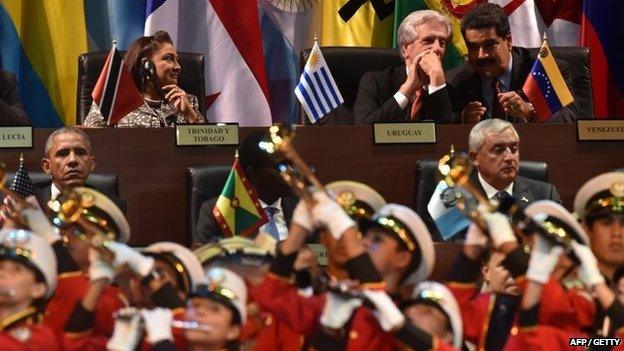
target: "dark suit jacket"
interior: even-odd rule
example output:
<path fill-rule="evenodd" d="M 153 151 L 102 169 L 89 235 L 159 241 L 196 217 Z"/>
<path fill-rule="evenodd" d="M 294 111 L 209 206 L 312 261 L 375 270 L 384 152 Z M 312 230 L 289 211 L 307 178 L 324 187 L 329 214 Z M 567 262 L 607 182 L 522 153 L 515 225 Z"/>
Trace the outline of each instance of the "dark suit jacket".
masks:
<path fill-rule="evenodd" d="M 403 66 L 391 67 L 381 71 L 367 72 L 361 78 L 358 92 L 354 106 L 354 119 L 356 124 L 371 124 L 375 122 L 398 122 L 407 121 L 410 108 L 409 104 L 405 109 L 401 109 L 398 103 L 393 97 L 407 78 L 406 68 Z M 438 123 L 454 123 L 447 86 L 431 94 L 424 95 L 421 112 L 419 120 L 432 120 Z"/>
<path fill-rule="evenodd" d="M 212 211 L 215 206 L 218 197 L 214 197 L 202 203 L 199 212 L 199 217 L 195 227 L 196 229 L 194 233 L 193 244 L 204 244 L 217 241 L 224 237 L 214 216 Z M 287 197 L 282 197 L 281 206 L 287 226 L 290 226 L 293 211 L 298 202 L 298 198 L 291 196 Z"/>
<path fill-rule="evenodd" d="M 7 71 L 0 70 L 0 125 L 6 126 L 19 125 L 31 125 L 30 121 L 27 116 L 24 108 L 18 97 L 16 78 L 15 75 Z"/>
<path fill-rule="evenodd" d="M 42 209 L 48 209 L 47 204 L 50 199 L 51 195 L 51 186 L 50 184 L 44 187 L 35 187 L 36 196 Z M 103 193 L 105 195 L 114 202 L 121 211 L 126 215 L 127 205 L 126 201 L 113 194 Z"/>
<path fill-rule="evenodd" d="M 551 200 L 561 204 L 561 199 L 559 194 L 555 187 L 552 184 L 520 176 L 517 176 L 513 184 L 513 197 L 515 198 L 518 205 L 525 207 L 538 200 Z M 482 195 L 487 196 L 478 178 L 477 172 L 472 172 L 470 179 L 471 183 L 480 191 Z"/>
<path fill-rule="evenodd" d="M 485 101 L 482 95 L 481 77 L 473 70 L 468 62 L 447 72 L 447 84 L 449 88 L 450 99 L 456 122 L 461 124 L 461 112 L 468 103 L 474 101 L 480 101 L 485 107 Z M 534 59 L 530 57 L 528 49 L 515 47 L 512 50 L 513 61 L 511 83 L 510 91 L 520 91 L 534 63 Z M 572 103 L 547 119 L 546 123 L 570 123 L 576 121 L 576 106 Z M 564 61 L 560 60 L 556 60 L 558 66 L 561 71 L 566 83 L 573 95 L 572 86 L 572 80 L 569 65 Z"/>

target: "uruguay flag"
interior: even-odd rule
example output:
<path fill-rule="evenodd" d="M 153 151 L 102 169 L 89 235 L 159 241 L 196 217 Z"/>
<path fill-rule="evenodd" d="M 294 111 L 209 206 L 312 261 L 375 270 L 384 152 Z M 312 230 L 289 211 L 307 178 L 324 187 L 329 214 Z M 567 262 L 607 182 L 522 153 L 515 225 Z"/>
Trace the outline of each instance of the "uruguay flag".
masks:
<path fill-rule="evenodd" d="M 533 105 L 536 111 L 537 117 L 537 121 L 543 122 L 549 117 L 574 101 L 571 93 L 557 65 L 552 53 L 549 48 L 546 40 L 544 40 L 534 65 L 523 86 L 523 90 L 529 100 Z"/>
<path fill-rule="evenodd" d="M 303 72 L 302 72 L 299 83 L 295 89 L 295 94 L 302 105 L 312 123 L 315 123 L 338 106 L 345 102 L 338 89 L 319 47 L 317 42 L 315 42 Z"/>
<path fill-rule="evenodd" d="M 168 31 L 178 51 L 203 53 L 205 57 L 205 71 L 206 97 L 197 97 L 206 99 L 207 111 L 206 115 L 209 122 L 237 122 L 241 126 L 268 126 L 272 124 L 271 111 L 269 105 L 269 92 L 265 67 L 256 0 L 148 0 L 146 14 L 145 36 L 162 29 Z"/>

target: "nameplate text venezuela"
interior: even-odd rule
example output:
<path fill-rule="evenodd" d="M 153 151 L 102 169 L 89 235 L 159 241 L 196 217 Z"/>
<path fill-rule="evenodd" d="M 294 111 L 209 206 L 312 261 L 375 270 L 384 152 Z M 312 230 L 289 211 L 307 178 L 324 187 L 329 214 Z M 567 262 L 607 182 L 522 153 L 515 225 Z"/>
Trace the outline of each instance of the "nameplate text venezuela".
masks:
<path fill-rule="evenodd" d="M 578 136 L 578 140 L 624 140 L 624 120 L 577 120 Z"/>

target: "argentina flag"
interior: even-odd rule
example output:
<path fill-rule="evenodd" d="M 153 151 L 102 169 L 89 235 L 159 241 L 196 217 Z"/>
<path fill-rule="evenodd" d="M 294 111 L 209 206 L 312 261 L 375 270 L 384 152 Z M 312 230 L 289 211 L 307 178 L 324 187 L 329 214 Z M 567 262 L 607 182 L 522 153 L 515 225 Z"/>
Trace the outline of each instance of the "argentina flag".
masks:
<path fill-rule="evenodd" d="M 317 41 L 315 42 L 309 57 L 295 90 L 295 94 L 302 105 L 312 123 L 315 123 L 338 106 L 344 102 L 344 100 L 338 89 L 336 84 L 323 57 Z"/>

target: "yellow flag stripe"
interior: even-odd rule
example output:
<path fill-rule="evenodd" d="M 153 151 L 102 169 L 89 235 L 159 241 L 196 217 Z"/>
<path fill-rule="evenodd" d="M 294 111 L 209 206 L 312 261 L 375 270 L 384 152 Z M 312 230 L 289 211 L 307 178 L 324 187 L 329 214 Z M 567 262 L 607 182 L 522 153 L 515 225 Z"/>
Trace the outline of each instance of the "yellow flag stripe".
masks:
<path fill-rule="evenodd" d="M 323 0 L 323 6 L 321 46 L 353 46 L 376 47 L 391 47 L 394 15 L 389 16 L 380 22 L 370 1 L 368 1 L 360 7 L 354 15 L 345 23 L 337 12 L 350 0 Z"/>
<path fill-rule="evenodd" d="M 563 107 L 573 102 L 574 100 L 570 91 L 559 69 L 553 56 L 552 52 L 545 41 L 540 52 L 546 49 L 548 53 L 545 58 L 541 56 L 543 55 L 538 55 L 538 60 L 540 60 L 549 79 L 553 86 L 553 88 L 558 97 Z"/>
<path fill-rule="evenodd" d="M 459 19 L 449 12 L 440 0 L 423 0 L 428 7 L 428 8 L 439 12 L 444 14 L 449 20 L 451 24 L 452 30 L 451 41 L 461 56 L 467 55 L 467 47 L 465 43 L 464 39 L 461 33 L 461 23 Z"/>
<path fill-rule="evenodd" d="M 66 124 L 75 124 L 76 105 L 77 57 L 88 50 L 83 0 L 47 0 L 43 1 L 29 0 L 14 0 L 2 2 L 6 10 L 12 18 L 26 55 L 43 83 L 57 111 Z"/>

